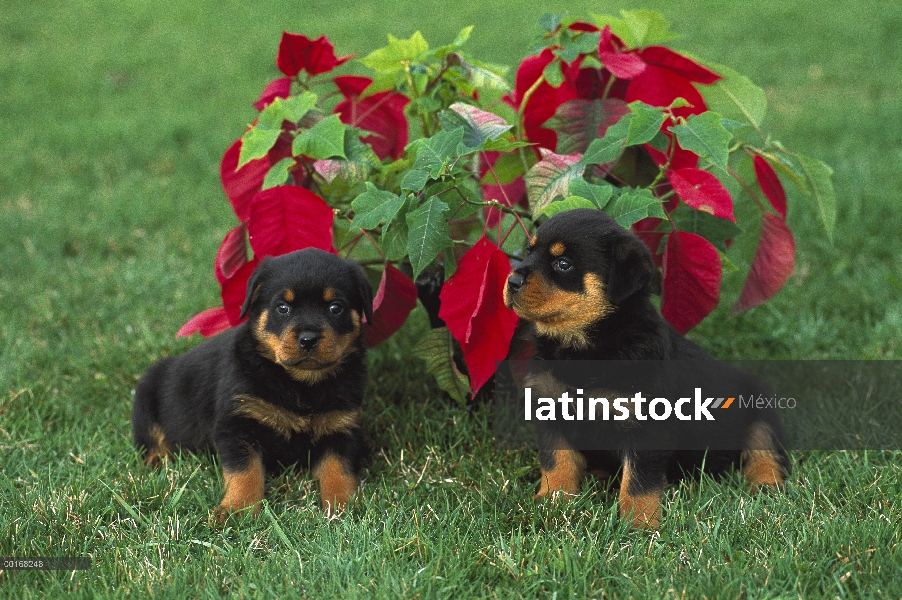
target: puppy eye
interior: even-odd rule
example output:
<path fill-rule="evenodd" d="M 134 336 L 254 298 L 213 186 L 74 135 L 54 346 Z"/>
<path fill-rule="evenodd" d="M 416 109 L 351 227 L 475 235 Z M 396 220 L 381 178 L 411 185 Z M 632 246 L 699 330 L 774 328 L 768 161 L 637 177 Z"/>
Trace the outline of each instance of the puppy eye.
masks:
<path fill-rule="evenodd" d="M 572 269 L 572 264 L 570 260 L 565 258 L 560 258 L 553 263 L 554 269 L 559 272 L 563 273 L 567 272 Z"/>
<path fill-rule="evenodd" d="M 290 306 L 286 304 L 282 303 L 281 303 L 276 306 L 276 311 L 280 314 L 284 315 L 289 313 L 290 311 Z"/>
<path fill-rule="evenodd" d="M 342 313 L 344 309 L 344 308 L 341 304 L 337 303 L 334 303 L 329 306 L 329 310 L 331 314 L 337 315 Z"/>

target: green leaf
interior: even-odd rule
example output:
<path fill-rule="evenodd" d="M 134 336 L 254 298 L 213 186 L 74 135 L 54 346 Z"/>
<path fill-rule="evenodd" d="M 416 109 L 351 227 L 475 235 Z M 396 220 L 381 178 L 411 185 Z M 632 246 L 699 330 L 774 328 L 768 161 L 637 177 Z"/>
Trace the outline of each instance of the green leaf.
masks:
<path fill-rule="evenodd" d="M 289 172 L 296 164 L 296 160 L 292 158 L 284 158 L 270 168 L 264 178 L 263 184 L 261 189 L 263 190 L 282 185 L 288 180 Z"/>
<path fill-rule="evenodd" d="M 506 68 L 486 65 L 474 60 L 470 59 L 465 62 L 461 60 L 459 66 L 463 71 L 466 78 L 472 86 L 481 90 L 499 90 L 510 93 L 511 89 L 509 84 L 502 73 Z"/>
<path fill-rule="evenodd" d="M 594 204 L 596 208 L 604 209 L 613 194 L 615 188 L 611 185 L 607 184 L 601 185 L 594 185 L 589 183 L 582 179 L 572 181 L 569 188 L 570 193 L 590 201 Z"/>
<path fill-rule="evenodd" d="M 415 60 L 428 51 L 429 46 L 419 31 L 416 31 L 408 40 L 400 40 L 389 34 L 388 39 L 388 46 L 375 50 L 361 60 L 364 65 L 377 71 L 391 72 L 404 70 L 405 64 Z"/>
<path fill-rule="evenodd" d="M 496 160 L 491 169 L 488 169 L 482 179 L 482 184 L 493 185 L 504 185 L 512 182 L 518 177 L 524 174 L 528 168 L 523 159 L 518 153 L 512 153 L 510 154 L 503 154 Z M 527 161 L 531 159 L 534 160 L 534 153 L 529 153 L 526 157 Z"/>
<path fill-rule="evenodd" d="M 369 145 L 361 142 L 359 138 L 361 130 L 346 126 L 344 138 L 344 150 L 346 158 L 318 160 L 313 165 L 316 172 L 320 175 L 330 184 L 337 179 L 352 187 L 365 180 L 369 174 L 381 163 Z"/>
<path fill-rule="evenodd" d="M 384 223 L 389 225 L 406 200 L 405 196 L 399 196 L 391 192 L 380 190 L 370 182 L 366 182 L 366 191 L 351 202 L 351 206 L 355 213 L 352 223 L 352 227 L 364 229 L 373 229 Z"/>
<path fill-rule="evenodd" d="M 603 29 L 605 25 L 609 25 L 613 34 L 619 37 L 628 48 L 639 47 L 636 37 L 628 23 L 624 19 L 608 15 L 592 14 L 592 20 L 598 27 Z"/>
<path fill-rule="evenodd" d="M 573 49 L 579 54 L 590 54 L 597 51 L 600 43 L 600 32 L 579 32 L 567 46 L 568 50 Z"/>
<path fill-rule="evenodd" d="M 580 99 L 574 99 L 560 105 L 557 109 L 554 116 L 546 122 L 544 126 L 554 130 L 558 137 L 557 153 L 568 154 L 576 152 L 585 152 L 591 142 L 599 138 L 601 131 L 605 132 L 619 121 L 624 115 L 629 113 L 626 104 L 620 99 L 609 98 L 592 100 Z"/>
<path fill-rule="evenodd" d="M 628 228 L 640 220 L 647 217 L 654 217 L 665 218 L 665 214 L 661 205 L 661 200 L 657 198 L 647 189 L 624 188 L 621 193 L 612 199 L 606 206 L 604 211 L 622 226 Z"/>
<path fill-rule="evenodd" d="M 546 82 L 554 88 L 558 88 L 563 83 L 565 79 L 562 69 L 562 61 L 555 59 L 546 66 L 543 71 L 543 75 Z"/>
<path fill-rule="evenodd" d="M 678 108 L 688 107 L 692 107 L 693 105 L 683 97 L 678 97 L 673 100 L 668 108 L 672 110 Z"/>
<path fill-rule="evenodd" d="M 663 154 L 667 154 L 671 142 L 670 138 L 660 131 L 658 131 L 652 139 L 646 143 L 653 148 L 654 148 Z"/>
<path fill-rule="evenodd" d="M 726 118 L 722 118 L 721 123 L 725 129 L 731 133 L 735 138 L 736 132 L 744 128 L 748 128 L 751 126 L 747 123 Z"/>
<path fill-rule="evenodd" d="M 286 120 L 296 123 L 315 106 L 317 99 L 316 95 L 308 91 L 300 95 L 287 98 L 277 98 L 260 113 L 255 126 L 246 132 L 242 137 L 242 144 L 239 156 L 238 169 L 250 161 L 264 157 L 275 144 L 282 132 L 282 123 Z"/>
<path fill-rule="evenodd" d="M 478 149 L 485 152 L 494 151 L 503 153 L 510 152 L 517 149 L 531 146 L 532 144 L 528 142 L 510 140 L 503 137 L 495 140 L 488 140 Z"/>
<path fill-rule="evenodd" d="M 318 99 L 315 93 L 309 92 L 304 92 L 296 96 L 291 96 L 287 98 L 276 98 L 267 109 L 274 105 L 278 105 L 281 119 L 296 123 L 300 121 L 307 113 L 315 107 Z"/>
<path fill-rule="evenodd" d="M 680 146 L 695 153 L 721 168 L 726 170 L 729 153 L 729 143 L 732 139 L 732 135 L 722 124 L 720 115 L 712 111 L 708 111 L 699 115 L 692 115 L 687 118 L 685 123 L 669 128 L 677 137 Z"/>
<path fill-rule="evenodd" d="M 734 273 L 739 271 L 739 269 L 727 256 L 723 251 L 718 250 L 722 265 L 722 273 L 725 275 L 729 273 Z"/>
<path fill-rule="evenodd" d="M 418 140 L 413 144 L 417 155 L 413 168 L 425 170 L 429 172 L 430 177 L 434 179 L 438 178 L 447 165 L 452 161 L 469 150 L 463 145 L 464 128 L 460 127 L 451 131 L 441 131 L 431 137 Z"/>
<path fill-rule="evenodd" d="M 413 195 L 410 195 L 395 217 L 392 223 L 383 228 L 379 244 L 387 260 L 392 261 L 402 261 L 407 255 L 407 249 L 409 229 L 406 218 L 407 214 L 416 208 L 417 200 Z"/>
<path fill-rule="evenodd" d="M 474 179 L 468 177 L 461 179 L 456 179 L 453 186 L 445 181 L 438 181 L 431 184 L 426 187 L 422 196 L 428 198 L 433 196 L 437 197 L 448 205 L 455 219 L 460 220 L 464 219 L 483 210 L 483 202 L 482 189 Z M 487 197 L 486 201 L 492 199 Z"/>
<path fill-rule="evenodd" d="M 453 251 L 443 252 L 443 259 L 442 263 L 445 282 L 453 275 L 457 268 L 457 260 Z"/>
<path fill-rule="evenodd" d="M 429 178 L 429 172 L 418 169 L 412 169 L 405 174 L 400 183 L 401 190 L 407 190 L 411 192 L 418 192 L 422 190 Z"/>
<path fill-rule="evenodd" d="M 427 371 L 433 375 L 439 388 L 446 392 L 461 405 L 466 404 L 469 387 L 469 380 L 458 368 L 454 360 L 455 347 L 453 339 L 447 326 L 428 330 L 420 341 L 413 349 L 413 354 L 425 362 Z"/>
<path fill-rule="evenodd" d="M 809 195 L 810 193 L 805 176 L 781 154 L 763 151 L 756 149 L 756 153 L 767 159 L 771 165 L 793 182 L 796 187 L 805 195 Z M 774 140 L 774 145 L 782 150 L 782 145 L 778 142 Z"/>
<path fill-rule="evenodd" d="M 604 164 L 609 163 L 617 159 L 623 151 L 624 144 L 628 135 L 630 123 L 635 115 L 630 112 L 623 117 L 614 125 L 609 127 L 603 138 L 592 140 L 579 163 L 583 165 L 596 164 Z"/>
<path fill-rule="evenodd" d="M 432 197 L 421 206 L 407 214 L 406 219 L 409 230 L 407 248 L 414 279 L 435 259 L 441 250 L 452 245 L 448 222 L 445 216 L 449 211 L 449 206 L 436 197 Z"/>
<path fill-rule="evenodd" d="M 515 216 L 507 213 L 502 216 L 501 229 L 502 232 L 510 231 L 501 247 L 502 250 L 508 253 L 516 253 L 522 251 L 526 245 L 527 237 L 527 233 L 516 220 Z"/>
<path fill-rule="evenodd" d="M 286 120 L 297 124 L 316 104 L 317 96 L 309 92 L 305 92 L 301 95 L 288 98 L 277 98 L 260 113 L 256 125 L 242 136 L 242 145 L 239 158 L 238 169 L 249 161 L 265 156 L 273 146 L 282 132 L 282 123 Z"/>
<path fill-rule="evenodd" d="M 534 213 L 538 212 L 557 198 L 570 196 L 569 185 L 574 181 L 582 178 L 585 167 L 577 154 L 567 155 L 558 155 L 542 148 L 542 159 L 538 162 L 524 175 L 524 179 L 531 208 Z"/>
<path fill-rule="evenodd" d="M 647 46 L 661 43 L 680 37 L 669 31 L 669 24 L 659 12 L 642 9 L 637 10 L 621 10 L 620 14 L 632 33 L 636 46 Z"/>
<path fill-rule="evenodd" d="M 486 68 L 470 65 L 467 74 L 467 78 L 474 87 L 481 89 L 495 89 L 507 92 L 511 91 L 510 85 L 504 77 Z"/>
<path fill-rule="evenodd" d="M 811 194 L 816 204 L 824 226 L 829 238 L 832 242 L 837 214 L 836 198 L 831 178 L 833 171 L 827 164 L 820 160 L 809 158 L 801 155 L 797 156 L 804 174 L 811 187 Z"/>
<path fill-rule="evenodd" d="M 454 103 L 449 108 L 450 112 L 458 116 L 465 129 L 463 140 L 464 144 L 470 148 L 479 148 L 486 140 L 495 140 L 512 128 L 502 117 L 468 104 L 460 103 Z"/>
<path fill-rule="evenodd" d="M 281 129 L 266 129 L 258 125 L 243 134 L 242 141 L 237 168 L 239 169 L 252 160 L 265 157 L 271 148 L 273 147 L 281 133 Z"/>
<path fill-rule="evenodd" d="M 593 19 L 598 26 L 611 25 L 612 32 L 620 37 L 628 47 L 638 47 L 658 44 L 680 37 L 669 30 L 669 24 L 659 12 L 642 9 L 637 10 L 620 10 L 621 20 L 615 17 L 603 15 L 593 15 Z"/>
<path fill-rule="evenodd" d="M 566 13 L 562 14 L 544 13 L 539 18 L 537 23 L 538 27 L 549 33 L 554 33 L 559 28 Z"/>
<path fill-rule="evenodd" d="M 466 27 L 460 31 L 454 40 L 450 44 L 442 46 L 436 49 L 433 54 L 440 59 L 444 59 L 449 54 L 456 51 L 466 43 L 469 38 L 474 26 L 471 25 Z"/>
<path fill-rule="evenodd" d="M 580 208 L 598 209 L 598 206 L 593 202 L 578 196 L 571 196 L 561 200 L 552 202 L 543 208 L 539 213 L 550 217 L 558 213 Z"/>
<path fill-rule="evenodd" d="M 404 71 L 398 71 L 391 73 L 374 73 L 373 81 L 361 94 L 360 99 L 379 93 L 387 91 L 393 91 L 397 88 L 406 83 L 406 77 Z"/>
<path fill-rule="evenodd" d="M 407 249 L 409 229 L 405 221 L 397 221 L 392 227 L 385 231 L 380 239 L 380 246 L 388 261 L 399 261 L 403 259 L 407 256 Z"/>
<path fill-rule="evenodd" d="M 722 252 L 727 250 L 725 240 L 734 238 L 741 234 L 742 230 L 734 223 L 728 219 L 719 218 L 706 212 L 697 210 L 682 204 L 670 213 L 670 219 L 678 230 L 693 233 L 700 235 L 706 239 Z M 668 222 L 666 232 L 671 230 Z"/>
<path fill-rule="evenodd" d="M 294 140 L 292 146 L 292 151 L 295 156 L 306 155 L 316 160 L 333 158 L 334 157 L 347 158 L 344 148 L 345 133 L 346 125 L 342 123 L 337 115 L 331 115 L 317 123 L 307 130 L 299 134 Z"/>
<path fill-rule="evenodd" d="M 716 112 L 726 118 L 739 121 L 746 121 L 756 128 L 760 128 L 767 111 L 767 100 L 763 89 L 754 84 L 749 78 L 721 65 L 708 64 L 707 66 L 722 76 L 718 81 L 698 88 L 709 110 Z"/>
<path fill-rule="evenodd" d="M 634 116 L 629 123 L 628 132 L 625 144 L 627 146 L 642 144 L 646 143 L 653 139 L 660 130 L 660 128 L 664 122 L 665 116 L 660 108 L 655 108 L 641 102 L 637 101 L 630 104 L 629 107 Z"/>

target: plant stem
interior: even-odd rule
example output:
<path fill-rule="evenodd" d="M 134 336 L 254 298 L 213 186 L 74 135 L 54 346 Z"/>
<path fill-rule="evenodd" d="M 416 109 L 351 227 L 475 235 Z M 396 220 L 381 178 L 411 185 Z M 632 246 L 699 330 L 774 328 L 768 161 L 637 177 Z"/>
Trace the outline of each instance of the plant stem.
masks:
<path fill-rule="evenodd" d="M 617 79 L 613 74 L 610 74 L 610 77 L 602 93 L 601 98 L 606 99 L 613 85 Z"/>

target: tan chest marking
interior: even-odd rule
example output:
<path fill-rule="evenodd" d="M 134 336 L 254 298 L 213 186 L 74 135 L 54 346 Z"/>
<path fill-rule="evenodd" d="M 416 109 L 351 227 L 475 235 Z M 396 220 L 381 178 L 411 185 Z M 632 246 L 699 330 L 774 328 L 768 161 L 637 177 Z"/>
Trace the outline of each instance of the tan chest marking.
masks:
<path fill-rule="evenodd" d="M 290 439 L 291 435 L 297 433 L 308 433 L 314 442 L 327 435 L 338 433 L 348 433 L 359 426 L 362 415 L 362 409 L 339 410 L 307 416 L 301 415 L 255 396 L 241 395 L 236 398 L 236 407 L 232 410 L 233 415 L 251 418 L 274 431 L 286 440 Z"/>

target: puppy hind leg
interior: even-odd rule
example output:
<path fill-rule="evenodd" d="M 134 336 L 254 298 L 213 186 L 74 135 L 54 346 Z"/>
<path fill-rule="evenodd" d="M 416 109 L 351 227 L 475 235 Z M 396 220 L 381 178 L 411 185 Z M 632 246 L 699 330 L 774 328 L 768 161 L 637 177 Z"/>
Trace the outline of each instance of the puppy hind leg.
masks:
<path fill-rule="evenodd" d="M 664 489 L 665 481 L 666 460 L 657 455 L 649 457 L 640 455 L 626 456 L 623 461 L 621 485 L 619 495 L 619 513 L 621 517 L 630 521 L 632 527 L 636 528 L 657 529 L 660 523 L 660 504 Z"/>

